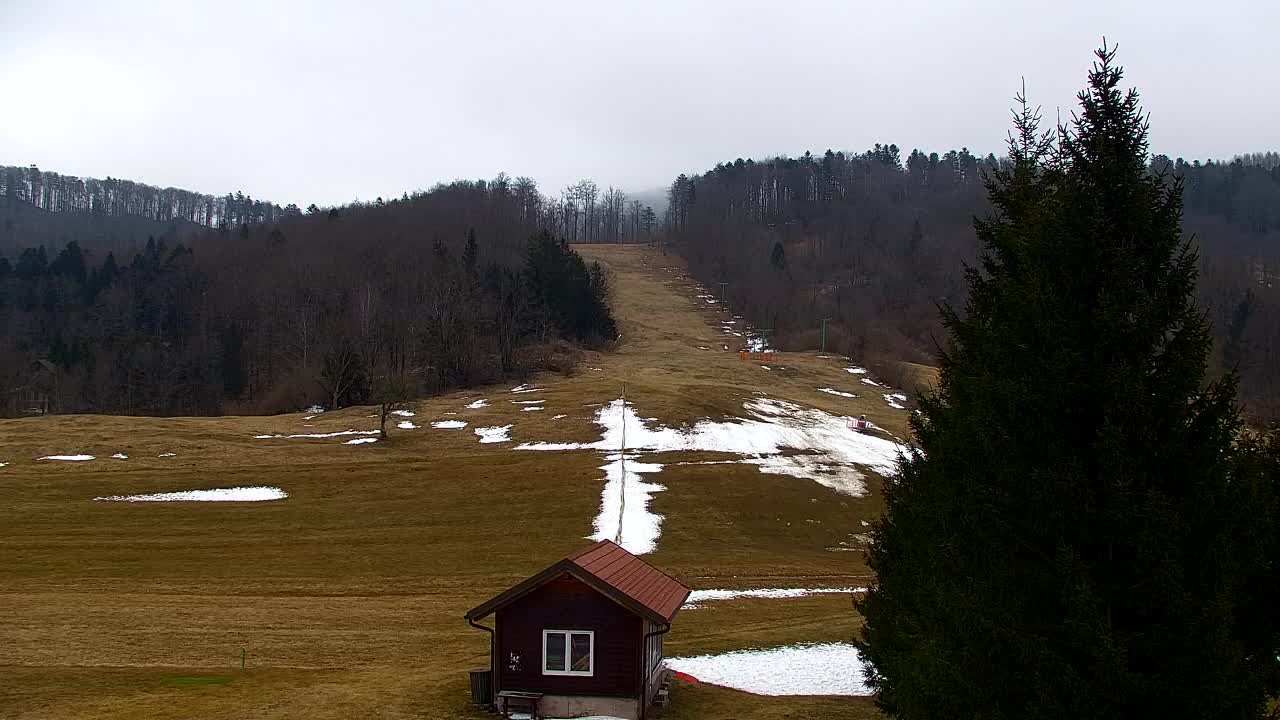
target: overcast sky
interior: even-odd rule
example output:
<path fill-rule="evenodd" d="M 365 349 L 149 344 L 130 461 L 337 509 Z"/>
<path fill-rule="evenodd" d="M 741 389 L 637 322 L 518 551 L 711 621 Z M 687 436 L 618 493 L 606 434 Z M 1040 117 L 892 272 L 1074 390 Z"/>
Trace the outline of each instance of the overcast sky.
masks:
<path fill-rule="evenodd" d="M 301 1 L 0 0 L 0 164 L 32 165 L 69 174 L 118 177 L 218 194 L 237 190 L 281 203 L 328 204 L 393 195 L 452 179 L 529 174 L 548 194 L 583 176 L 633 191 L 666 185 L 678 172 L 699 172 L 722 160 L 833 149 L 864 150 L 877 141 L 938 151 L 966 146 L 976 153 L 1001 152 L 1020 77 L 1051 120 L 1059 106 L 1068 112 L 1103 34 L 1120 45 L 1119 59 L 1152 115 L 1152 150 L 1186 158 L 1217 158 L 1280 147 L 1280 3 L 1276 0 L 1117 0 L 1112 3 L 910 1 L 691 0 L 662 2 Z"/>

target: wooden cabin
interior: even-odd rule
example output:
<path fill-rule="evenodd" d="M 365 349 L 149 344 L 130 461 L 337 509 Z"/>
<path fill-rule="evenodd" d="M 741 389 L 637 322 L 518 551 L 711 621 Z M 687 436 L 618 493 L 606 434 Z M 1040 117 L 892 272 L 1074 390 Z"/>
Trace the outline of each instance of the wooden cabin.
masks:
<path fill-rule="evenodd" d="M 0 398 L 0 402 L 8 405 L 7 414 L 14 415 L 44 415 L 54 413 L 54 401 L 58 394 L 58 383 L 59 377 L 58 368 L 51 362 L 45 359 L 38 359 L 30 364 L 25 374 L 19 376 L 22 383 L 8 393 L 9 398 Z M 4 414 L 6 409 L 0 404 L 0 414 Z"/>
<path fill-rule="evenodd" d="M 502 709 L 525 705 L 535 710 L 535 717 L 611 716 L 628 720 L 643 720 L 663 681 L 663 635 L 671 629 L 672 620 L 690 593 L 688 587 L 613 542 L 604 540 L 578 551 L 471 610 L 464 616 L 472 626 L 488 631 L 491 637 L 491 674 L 487 689 L 473 677 L 473 699 Z M 477 623 L 493 614 L 493 628 Z"/>

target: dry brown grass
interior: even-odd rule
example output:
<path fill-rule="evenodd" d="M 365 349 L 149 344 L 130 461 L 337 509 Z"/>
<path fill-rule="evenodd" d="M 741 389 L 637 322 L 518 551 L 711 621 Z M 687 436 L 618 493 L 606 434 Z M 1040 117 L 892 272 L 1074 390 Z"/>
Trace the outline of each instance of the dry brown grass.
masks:
<path fill-rule="evenodd" d="M 603 484 L 594 452 L 512 452 L 509 445 L 478 445 L 472 426 L 514 423 L 514 440 L 596 440 L 592 405 L 618 397 L 622 381 L 640 413 L 671 423 L 740 412 L 742 401 L 757 391 L 845 414 L 863 414 L 903 437 L 905 413 L 890 409 L 876 393 L 853 401 L 816 392 L 822 386 L 857 391 L 857 381 L 837 361 L 785 353 L 766 371 L 723 350 L 715 311 L 695 303 L 673 260 L 638 247 L 583 247 L 583 251 L 613 268 L 623 340 L 616 353 L 589 355 L 574 377 L 538 376 L 542 393 L 512 397 L 503 386 L 417 402 L 419 430 L 392 431 L 391 442 L 349 447 L 338 440 L 252 439 L 256 433 L 324 432 L 377 426 L 368 408 L 352 408 L 306 421 L 299 416 L 170 419 L 66 416 L 0 422 L 0 491 L 0 708 L 3 718 L 468 718 L 466 669 L 486 663 L 488 638 L 462 621 L 464 611 L 585 542 Z M 667 517 L 654 562 L 698 587 L 865 583 L 867 572 L 860 552 L 829 552 L 880 510 L 878 494 L 851 499 L 804 480 L 761 474 L 752 465 L 666 466 L 651 507 Z M 666 647 L 674 655 L 803 641 L 849 639 L 858 624 L 846 598 L 825 596 L 787 601 L 737 601 L 681 614 Z M 870 699 L 762 698 L 719 688 L 680 684 L 665 718 L 873 717 Z M 96 504 L 93 496 L 237 485 L 279 485 L 291 494 L 283 503 Z M 450 411 L 472 424 L 465 430 L 435 430 L 426 425 Z M 82 452 L 99 456 L 89 463 L 34 462 L 41 455 Z M 230 683 L 172 682 L 174 676 L 232 675 Z M 545 399 L 547 411 L 523 413 L 509 399 Z M 491 400 L 481 411 L 462 408 L 474 396 Z M 247 649 L 248 671 L 238 671 L 241 648 Z M 107 459 L 117 451 L 131 455 L 127 462 Z"/>

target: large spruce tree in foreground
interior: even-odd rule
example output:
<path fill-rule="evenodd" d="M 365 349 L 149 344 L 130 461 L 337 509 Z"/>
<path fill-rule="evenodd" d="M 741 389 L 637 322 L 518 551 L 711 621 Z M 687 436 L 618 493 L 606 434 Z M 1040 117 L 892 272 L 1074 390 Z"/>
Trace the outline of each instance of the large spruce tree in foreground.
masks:
<path fill-rule="evenodd" d="M 1256 718 L 1277 688 L 1278 624 L 1276 446 L 1242 436 L 1231 378 L 1205 385 L 1210 329 L 1193 301 L 1197 258 L 1180 231 L 1181 186 L 1147 171 L 1147 126 L 1135 92 L 1120 90 L 1121 72 L 1104 46 L 1079 98 L 1082 106 L 1072 125 L 1041 136 L 1024 100 L 1007 166 L 987 181 L 994 215 L 976 225 L 985 252 L 980 266 L 968 272 L 970 294 L 963 314 L 943 310 L 949 337 L 937 390 L 923 399 L 913 425 L 918 443 L 886 490 L 888 515 L 876 528 L 870 559 L 880 583 L 858 606 L 867 621 L 860 647 L 884 711 L 901 718 Z"/>

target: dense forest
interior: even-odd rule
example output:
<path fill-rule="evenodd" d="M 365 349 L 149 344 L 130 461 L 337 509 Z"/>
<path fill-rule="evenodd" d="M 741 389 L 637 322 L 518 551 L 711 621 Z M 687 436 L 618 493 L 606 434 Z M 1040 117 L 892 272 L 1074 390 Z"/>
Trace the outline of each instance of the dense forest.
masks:
<path fill-rule="evenodd" d="M 678 177 L 669 188 L 663 241 L 686 257 L 695 276 L 710 288 L 723 281 L 727 301 L 759 327 L 772 331 L 773 342 L 784 350 L 818 347 L 820 321 L 827 317 L 827 346 L 878 368 L 893 380 L 894 359 L 932 363 L 941 334 L 938 302 L 960 303 L 965 293 L 964 267 L 978 256 L 972 219 L 989 214 L 984 175 L 1004 159 L 977 156 L 966 149 L 939 154 L 914 150 L 904 158 L 897 145 L 877 145 L 869 151 L 726 162 L 700 175 Z M 1242 397 L 1255 418 L 1280 419 L 1280 155 L 1273 152 L 1240 156 L 1229 162 L 1188 162 L 1156 155 L 1149 170 L 1182 179 L 1185 198 L 1184 229 L 1196 237 L 1200 253 L 1200 303 L 1206 308 L 1215 333 L 1215 366 L 1240 369 Z"/>
<path fill-rule="evenodd" d="M 68 182 L 55 191 L 46 174 L 10 174 L 0 201 L 0 225 L 21 236 L 20 251 L 0 255 L 0 407 L 10 414 L 33 411 L 162 414 L 256 413 L 295 410 L 316 403 L 330 407 L 373 400 L 391 384 L 410 394 L 420 394 L 548 369 L 571 372 L 580 347 L 604 347 L 617 336 L 608 305 L 608 280 L 599 266 L 587 267 L 566 239 L 628 239 L 656 222 L 639 208 L 628 208 L 622 193 L 585 192 L 553 200 L 542 197 L 530 180 L 457 182 L 394 200 L 296 212 L 262 203 L 160 191 L 145 185 Z M 133 233 L 159 231 L 143 240 Z M 206 210 L 186 212 L 202 202 Z"/>

